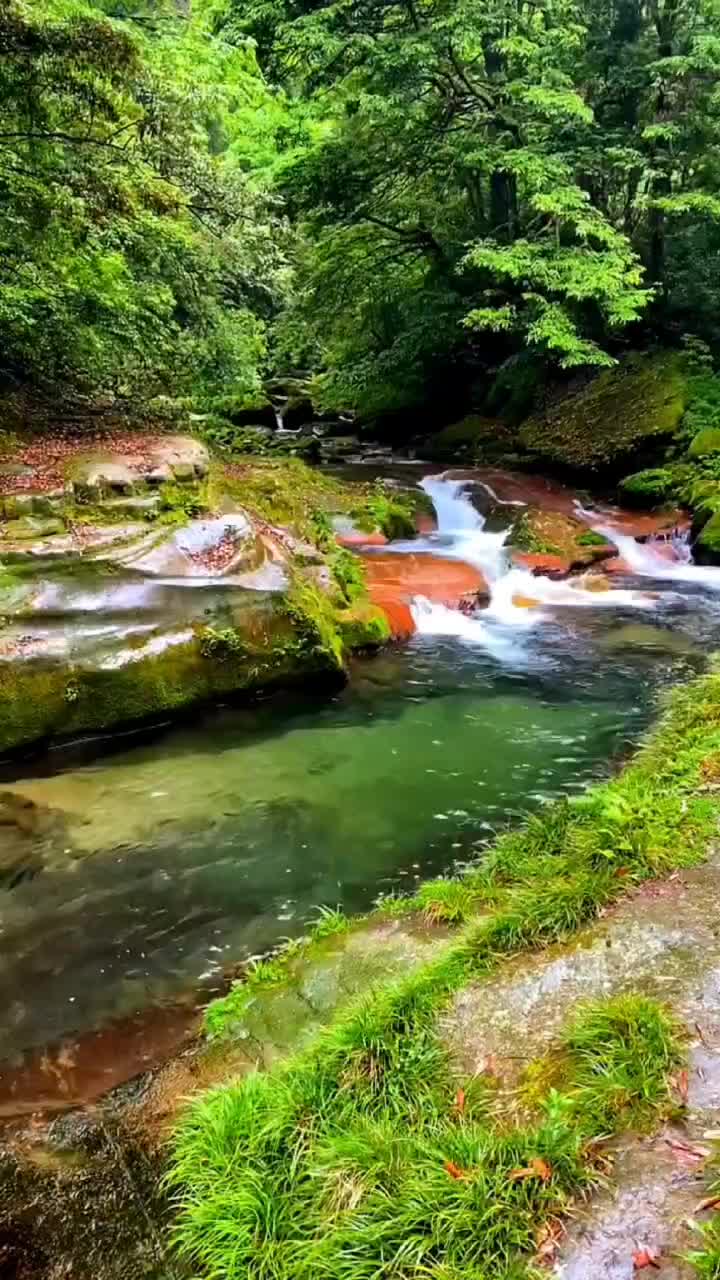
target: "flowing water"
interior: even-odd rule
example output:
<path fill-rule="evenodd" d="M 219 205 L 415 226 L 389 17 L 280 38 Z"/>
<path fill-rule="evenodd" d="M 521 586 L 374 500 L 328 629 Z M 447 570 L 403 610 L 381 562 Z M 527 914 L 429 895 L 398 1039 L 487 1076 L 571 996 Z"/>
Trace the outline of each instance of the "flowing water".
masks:
<path fill-rule="evenodd" d="M 44 867 L 3 893 L 0 902 L 0 1003 L 9 1011 L 0 1058 L 17 1064 L 30 1052 L 170 1001 L 201 984 L 216 989 L 229 966 L 302 929 L 320 904 L 361 911 L 381 896 L 478 856 L 492 834 L 554 796 L 575 792 L 621 757 L 649 721 L 658 687 L 701 665 L 720 635 L 720 570 L 695 568 L 680 544 L 670 560 L 656 548 L 608 528 L 629 570 L 602 592 L 586 589 L 581 580 L 555 581 L 512 566 L 504 543 L 517 499 L 501 501 L 486 483 L 493 518 L 481 516 L 464 481 L 436 476 L 422 481 L 437 513 L 438 531 L 389 549 L 458 559 L 481 570 L 489 586 L 490 604 L 470 615 L 420 596 L 410 602 L 417 632 L 410 642 L 357 665 L 347 688 L 326 701 L 290 697 L 242 710 L 220 709 L 152 740 L 101 756 L 54 753 L 26 777 L 6 783 L 54 812 L 55 824 L 45 836 Z M 582 513 L 589 524 L 605 529 L 612 520 L 608 512 Z"/>

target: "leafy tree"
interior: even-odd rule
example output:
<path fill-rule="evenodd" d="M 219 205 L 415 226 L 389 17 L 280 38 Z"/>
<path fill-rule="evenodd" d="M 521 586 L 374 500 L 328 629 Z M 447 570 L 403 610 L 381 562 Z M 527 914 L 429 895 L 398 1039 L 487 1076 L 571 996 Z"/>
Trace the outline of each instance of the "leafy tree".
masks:
<path fill-rule="evenodd" d="M 307 144 L 274 170 L 292 215 L 302 230 L 298 290 L 284 325 L 285 343 L 310 349 L 326 368 L 320 387 L 328 401 L 372 408 L 414 398 L 439 369 L 497 362 L 522 345 L 560 367 L 611 364 L 624 335 L 644 317 L 665 330 L 685 324 L 697 267 L 708 325 L 717 306 L 714 272 L 717 252 L 719 12 L 716 0 L 388 0 L 380 6 L 364 0 L 230 0 L 228 24 L 256 39 L 261 64 L 315 123 Z M 698 248 L 710 266 L 691 261 Z"/>
<path fill-rule="evenodd" d="M 235 110 L 265 94 L 251 45 L 233 45 L 212 36 L 203 13 L 190 22 L 170 9 L 133 7 L 132 14 L 75 0 L 8 0 L 0 13 L 0 376 L 6 383 L 37 386 L 72 399 L 103 397 L 122 404 L 158 393 L 208 395 L 219 386 L 247 389 L 257 383 L 265 351 L 264 321 L 275 304 L 282 264 L 279 218 L 261 190 L 228 160 Z"/>

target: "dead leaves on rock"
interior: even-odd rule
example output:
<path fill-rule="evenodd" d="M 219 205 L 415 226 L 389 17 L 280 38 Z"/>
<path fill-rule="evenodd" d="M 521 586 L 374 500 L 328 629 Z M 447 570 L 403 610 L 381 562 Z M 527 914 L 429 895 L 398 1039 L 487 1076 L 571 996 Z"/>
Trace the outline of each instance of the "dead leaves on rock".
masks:
<path fill-rule="evenodd" d="M 632 1255 L 633 1267 L 635 1272 L 649 1268 L 660 1270 L 660 1255 L 658 1252 L 645 1248 L 634 1251 Z"/>

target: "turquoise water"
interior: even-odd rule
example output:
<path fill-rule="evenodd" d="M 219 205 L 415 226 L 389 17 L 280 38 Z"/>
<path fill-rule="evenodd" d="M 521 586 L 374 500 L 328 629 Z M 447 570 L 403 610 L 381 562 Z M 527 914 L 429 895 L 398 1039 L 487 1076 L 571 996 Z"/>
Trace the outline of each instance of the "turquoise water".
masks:
<path fill-rule="evenodd" d="M 350 686 L 325 702 L 286 698 L 248 710 L 217 710 L 195 723 L 103 758 L 51 757 L 42 775 L 15 781 L 19 790 L 63 816 L 62 830 L 44 838 L 44 870 L 4 894 L 0 911 L 0 1002 L 10 1011 L 3 1054 L 10 1057 L 173 997 L 200 982 L 216 988 L 227 966 L 301 930 L 320 903 L 360 911 L 383 895 L 478 856 L 495 832 L 555 795 L 574 792 L 617 762 L 648 721 L 656 689 L 701 662 L 695 614 L 674 604 L 654 619 L 586 611 L 519 636 L 502 662 L 481 647 L 450 637 L 426 636 L 356 666 Z"/>

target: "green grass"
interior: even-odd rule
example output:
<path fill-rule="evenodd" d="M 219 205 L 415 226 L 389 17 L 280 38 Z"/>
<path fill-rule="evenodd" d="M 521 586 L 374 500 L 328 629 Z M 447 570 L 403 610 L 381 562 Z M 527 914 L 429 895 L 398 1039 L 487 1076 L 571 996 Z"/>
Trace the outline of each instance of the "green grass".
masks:
<path fill-rule="evenodd" d="M 621 776 L 573 802 L 552 805 L 519 830 L 501 838 L 482 864 L 461 880 L 433 881 L 405 903 L 405 911 L 448 912 L 463 924 L 430 962 L 400 980 L 370 992 L 342 1014 L 312 1045 L 273 1071 L 203 1095 L 188 1107 L 175 1138 L 170 1181 L 178 1200 L 177 1248 L 201 1276 L 249 1280 L 421 1280 L 509 1280 L 529 1277 L 537 1233 L 595 1180 L 592 1143 L 626 1126 L 647 1127 L 673 1110 L 667 1080 L 680 1061 L 680 1037 L 669 1016 L 653 1000 L 627 996 L 585 1009 L 574 1020 L 557 1049 L 559 1070 L 538 1094 L 538 1119 L 523 1127 L 500 1123 L 483 1083 L 458 1080 L 437 1031 L 439 1014 L 457 990 L 497 968 L 507 955 L 567 937 L 634 884 L 700 858 L 717 825 L 718 799 L 700 787 L 720 756 L 720 675 L 712 673 L 675 692 L 657 729 Z M 463 1108 L 457 1107 L 458 1085 L 465 1089 Z"/>
<path fill-rule="evenodd" d="M 651 1000 L 626 998 L 591 1006 L 574 1023 L 558 1049 L 563 1059 L 564 1087 L 547 1089 L 536 1121 L 522 1128 L 497 1124 L 483 1087 L 468 1087 L 459 1106 L 456 1078 L 432 1023 L 432 1003 L 417 982 L 412 1000 L 387 991 L 377 1005 L 366 1001 L 347 1022 L 323 1036 L 322 1050 L 297 1061 L 292 1068 L 208 1093 L 188 1109 L 176 1138 L 171 1183 L 179 1195 L 180 1219 L 176 1240 L 181 1255 L 203 1275 L 248 1280 L 373 1280 L 378 1277 L 492 1280 L 526 1277 L 540 1230 L 597 1180 L 590 1144 L 629 1120 L 648 1124 L 667 1109 L 668 1071 L 680 1061 L 679 1041 L 669 1017 Z M 659 1051 L 651 1062 L 646 1043 Z"/>
<path fill-rule="evenodd" d="M 698 1280 L 720 1280 L 720 1213 L 715 1211 L 707 1221 L 696 1226 L 699 1237 L 699 1247 L 688 1255 L 688 1261 L 693 1264 Z M 720 1151 L 718 1149 L 709 1166 L 707 1180 L 707 1198 L 720 1196 Z"/>

